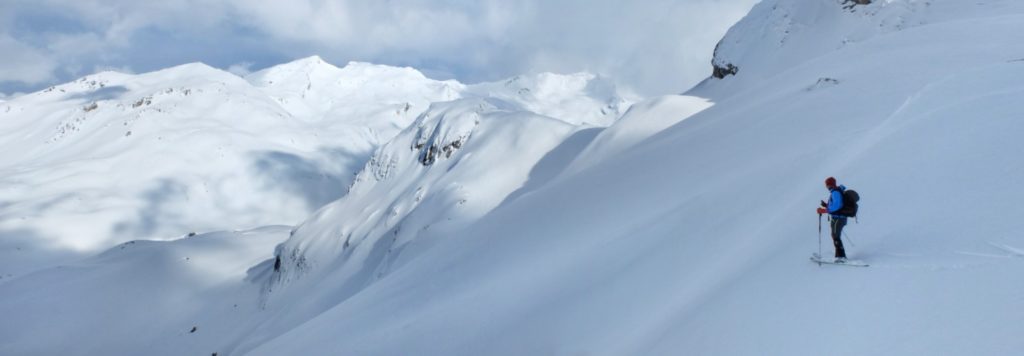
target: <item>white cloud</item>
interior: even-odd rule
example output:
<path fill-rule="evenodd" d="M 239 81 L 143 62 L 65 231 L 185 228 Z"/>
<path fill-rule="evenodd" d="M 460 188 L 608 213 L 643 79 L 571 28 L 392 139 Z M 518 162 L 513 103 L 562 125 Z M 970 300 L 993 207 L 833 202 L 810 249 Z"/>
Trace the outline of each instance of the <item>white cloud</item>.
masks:
<path fill-rule="evenodd" d="M 55 79 L 53 73 L 58 64 L 54 60 L 41 51 L 18 41 L 9 36 L 0 34 L 0 53 L 4 53 L 0 58 L 0 81 L 15 81 L 30 84 L 44 83 Z"/>
<path fill-rule="evenodd" d="M 606 75 L 648 94 L 680 92 L 709 74 L 711 50 L 727 28 L 746 12 L 757 0 L 639 0 L 628 2 L 572 0 L 475 0 L 295 0 L 287 2 L 268 0 L 166 0 L 158 2 L 119 0 L 45 0 L 29 5 L 0 4 L 0 31 L 9 30 L 20 12 L 31 12 L 46 21 L 75 22 L 65 29 L 54 31 L 50 23 L 36 25 L 33 58 L 46 57 L 26 76 L 13 75 L 25 72 L 5 64 L 6 77 L 29 83 L 51 80 L 39 72 L 53 72 L 55 64 L 70 75 L 81 75 L 80 70 L 101 65 L 149 70 L 170 65 L 157 60 L 171 55 L 184 61 L 201 61 L 246 72 L 254 65 L 319 54 L 329 61 L 342 64 L 352 60 L 419 66 L 431 73 L 450 72 L 463 81 L 493 80 L 526 72 L 554 71 L 559 72 L 591 71 Z M 31 16 L 20 25 L 33 29 Z M 167 55 L 146 55 L 154 50 Z M 21 59 L 22 66 L 34 61 Z M 20 43 L 7 36 L 7 42 Z"/>
<path fill-rule="evenodd" d="M 236 75 L 240 77 L 244 77 L 251 73 L 252 73 L 252 69 L 253 63 L 251 62 L 241 62 L 230 65 L 227 69 L 227 71 Z"/>
<path fill-rule="evenodd" d="M 314 0 L 297 7 L 303 15 L 296 18 L 255 15 L 253 24 L 260 29 L 288 28 L 294 31 L 268 31 L 306 41 L 329 60 L 344 62 L 343 56 L 361 56 L 360 61 L 393 61 L 404 56 L 423 58 L 430 62 L 456 67 L 447 71 L 465 74 L 463 80 L 492 80 L 525 72 L 555 71 L 560 72 L 590 71 L 602 74 L 634 87 L 646 94 L 681 92 L 709 75 L 711 54 L 716 43 L 729 27 L 750 9 L 755 0 L 741 0 L 728 3 L 714 0 L 642 0 L 627 2 L 599 2 L 580 0 L 546 1 L 478 1 L 467 4 L 439 0 L 349 1 L 344 8 L 324 12 L 329 16 L 315 16 Z M 315 19 L 310 33 L 293 30 L 308 28 L 301 25 L 305 18 Z"/>
<path fill-rule="evenodd" d="M 135 74 L 135 71 L 130 67 L 126 65 L 124 66 L 97 65 L 93 67 L 92 73 L 96 73 L 100 72 L 109 71 L 127 74 Z"/>

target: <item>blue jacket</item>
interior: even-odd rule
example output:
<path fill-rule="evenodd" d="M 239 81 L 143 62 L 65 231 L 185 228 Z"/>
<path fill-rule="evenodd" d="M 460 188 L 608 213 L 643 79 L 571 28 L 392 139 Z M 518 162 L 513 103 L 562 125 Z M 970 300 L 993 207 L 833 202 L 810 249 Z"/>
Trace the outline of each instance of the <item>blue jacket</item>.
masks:
<path fill-rule="evenodd" d="M 835 218 L 842 217 L 846 217 L 835 213 L 843 208 L 843 192 L 847 189 L 842 184 L 837 187 L 830 190 L 830 197 L 827 204 L 827 209 L 829 213 Z"/>

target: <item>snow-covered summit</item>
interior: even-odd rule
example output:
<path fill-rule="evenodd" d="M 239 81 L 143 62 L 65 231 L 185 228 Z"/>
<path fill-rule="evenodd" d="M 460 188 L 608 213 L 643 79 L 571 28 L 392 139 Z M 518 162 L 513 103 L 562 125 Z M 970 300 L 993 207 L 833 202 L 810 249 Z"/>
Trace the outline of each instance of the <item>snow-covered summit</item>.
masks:
<path fill-rule="evenodd" d="M 409 67 L 397 67 L 361 62 L 350 62 L 345 66 L 340 68 L 326 61 L 317 55 L 270 67 L 250 74 L 244 77 L 253 84 L 260 87 L 299 91 L 310 89 L 315 85 L 320 86 L 337 85 L 341 86 L 356 87 L 360 84 L 375 82 L 381 82 L 393 86 L 397 86 L 405 82 L 427 81 L 427 77 L 417 70 Z"/>
<path fill-rule="evenodd" d="M 321 79 L 328 77 L 338 76 L 339 68 L 325 61 L 320 56 L 313 56 L 298 59 L 287 63 L 277 65 L 246 75 L 245 78 L 256 86 L 283 86 L 301 84 L 305 84 L 309 85 L 312 79 Z"/>
<path fill-rule="evenodd" d="M 315 56 L 268 68 L 243 78 L 201 63 L 191 63 L 143 74 L 103 72 L 2 102 L 0 111 L 0 171 L 6 190 L 0 190 L 0 201 L 10 201 L 0 219 L 0 231 L 20 231 L 0 251 L 26 258 L 3 257 L 0 268 L 14 274 L 130 239 L 145 238 L 175 238 L 190 231 L 241 228 L 270 224 L 295 224 L 325 204 L 342 196 L 375 148 L 393 139 L 432 104 L 471 96 L 487 101 L 511 91 L 471 92 L 461 82 L 431 80 L 415 69 L 352 62 L 340 69 Z M 525 97 L 505 104 L 510 111 L 527 110 L 550 98 L 571 97 L 582 104 L 569 109 L 547 110 L 541 114 L 572 122 L 601 111 L 614 93 L 600 93 L 598 100 L 575 88 L 551 88 L 543 98 Z M 36 255 L 33 241 L 43 241 L 58 253 Z M 111 185 L 100 172 L 111 172 L 121 177 L 118 185 Z M 28 256 L 50 256 L 40 261 Z"/>
<path fill-rule="evenodd" d="M 305 98 L 311 95 L 332 95 L 337 100 L 362 93 L 369 93 L 363 95 L 389 95 L 396 96 L 402 94 L 401 90 L 420 85 L 442 83 L 452 85 L 459 89 L 458 83 L 453 81 L 439 81 L 431 80 L 415 69 L 407 67 L 397 67 L 360 62 L 349 62 L 346 66 L 339 68 L 317 56 L 314 56 L 271 67 L 248 75 L 244 78 L 254 85 L 275 94 L 284 99 L 289 96 Z"/>
<path fill-rule="evenodd" d="M 421 113 L 430 102 L 447 101 L 466 97 L 495 98 L 517 105 L 522 109 L 562 120 L 574 124 L 586 123 L 597 126 L 608 126 L 637 99 L 630 94 L 621 92 L 612 81 L 589 73 L 562 74 L 542 73 L 529 76 L 519 76 L 496 82 L 465 85 L 452 80 L 440 81 L 429 79 L 416 69 L 405 67 L 396 67 L 352 61 L 342 68 L 338 68 L 315 56 L 268 68 L 249 75 L 246 79 L 274 96 L 285 108 L 297 116 L 325 119 L 340 115 L 352 116 L 350 102 L 354 100 L 378 102 L 381 107 L 364 115 L 373 116 L 381 112 L 393 111 Z M 377 127 L 379 120 L 367 120 L 358 123 L 365 126 Z M 407 102 L 400 99 L 413 96 L 422 97 L 427 100 Z M 409 118 L 401 126 L 411 123 Z"/>
<path fill-rule="evenodd" d="M 858 44 L 881 35 L 952 19 L 962 19 L 976 13 L 985 14 L 984 8 L 992 6 L 987 3 L 978 3 L 960 7 L 959 2 L 920 0 L 885 0 L 865 1 L 843 0 L 765 0 L 754 6 L 750 13 L 730 29 L 715 49 L 713 61 L 714 75 L 720 78 L 733 75 L 753 81 L 774 75 L 828 53 Z"/>
<path fill-rule="evenodd" d="M 198 62 L 138 75 L 105 71 L 17 98 L 0 106 L 0 180 L 7 189 L 0 190 L 0 200 L 6 201 L 0 221 L 0 231 L 5 231 L 0 268 L 15 275 L 80 254 L 88 254 L 126 240 L 176 238 L 190 232 L 248 226 L 295 223 L 330 199 L 338 197 L 344 189 L 323 186 L 333 184 L 344 186 L 372 148 L 369 132 L 327 125 L 301 125 L 262 91 L 234 75 Z M 55 250 L 46 255 L 39 250 Z"/>
<path fill-rule="evenodd" d="M 560 119 L 573 124 L 586 124 L 603 127 L 609 125 L 621 116 L 637 98 L 631 94 L 621 92 L 611 80 L 589 73 L 559 74 L 541 73 L 528 76 L 517 76 L 503 81 L 470 85 L 467 89 L 468 95 L 473 96 L 498 98 L 519 105 L 525 110 Z"/>
<path fill-rule="evenodd" d="M 317 56 L 313 56 L 268 68 L 248 75 L 246 79 L 275 99 L 286 110 L 296 117 L 316 121 L 333 121 L 343 117 L 350 125 L 372 128 L 378 136 L 377 144 L 385 142 L 407 125 L 432 102 L 457 99 L 462 88 L 460 83 L 453 81 L 438 81 L 427 78 L 416 69 L 352 62 L 340 69 Z"/>

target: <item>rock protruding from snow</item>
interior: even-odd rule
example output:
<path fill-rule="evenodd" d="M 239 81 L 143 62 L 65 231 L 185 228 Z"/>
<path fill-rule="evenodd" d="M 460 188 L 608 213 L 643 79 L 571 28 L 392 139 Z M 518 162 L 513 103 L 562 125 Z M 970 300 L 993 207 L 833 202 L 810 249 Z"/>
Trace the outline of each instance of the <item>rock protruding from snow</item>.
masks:
<path fill-rule="evenodd" d="M 438 159 L 450 159 L 454 153 L 466 143 L 474 129 L 480 122 L 481 113 L 496 110 L 494 106 L 481 100 L 477 106 L 456 105 L 439 113 L 440 117 L 433 119 L 426 117 L 432 113 L 426 113 L 417 126 L 416 133 L 412 149 L 418 151 L 418 161 L 425 166 L 431 165 Z"/>
<path fill-rule="evenodd" d="M 843 0 L 843 4 L 845 9 L 853 9 L 855 6 L 860 5 L 868 5 L 872 3 L 872 0 Z"/>

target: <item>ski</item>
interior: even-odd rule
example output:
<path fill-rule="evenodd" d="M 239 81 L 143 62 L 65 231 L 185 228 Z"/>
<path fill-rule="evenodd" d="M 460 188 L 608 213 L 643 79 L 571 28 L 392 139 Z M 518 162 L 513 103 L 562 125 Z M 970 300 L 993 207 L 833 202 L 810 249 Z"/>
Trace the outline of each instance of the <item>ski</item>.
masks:
<path fill-rule="evenodd" d="M 820 264 L 818 265 L 826 264 L 847 266 L 856 267 L 870 267 L 867 263 L 857 260 L 847 260 L 844 262 L 838 262 L 833 259 L 825 259 L 816 253 L 813 253 L 810 259 L 811 261 Z"/>

